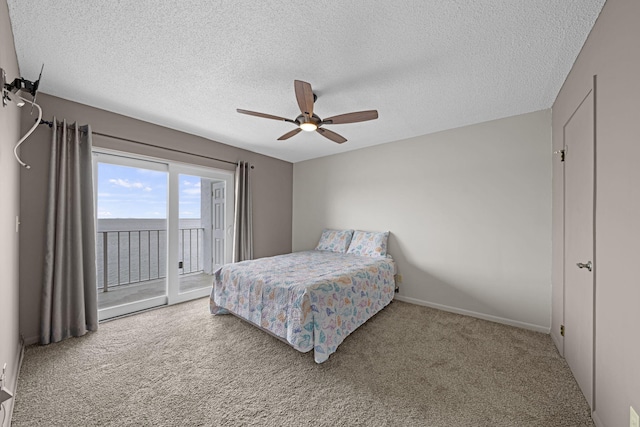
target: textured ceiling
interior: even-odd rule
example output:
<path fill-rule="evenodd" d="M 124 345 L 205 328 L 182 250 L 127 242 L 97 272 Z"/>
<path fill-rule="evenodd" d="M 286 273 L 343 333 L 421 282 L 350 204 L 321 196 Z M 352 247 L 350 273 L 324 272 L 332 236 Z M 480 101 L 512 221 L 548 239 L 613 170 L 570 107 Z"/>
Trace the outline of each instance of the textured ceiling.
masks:
<path fill-rule="evenodd" d="M 43 62 L 45 67 L 40 91 L 292 162 L 318 157 L 551 107 L 605 0 L 497 0 L 311 1 L 188 1 L 8 0 L 21 76 L 35 80 Z M 359 110 L 378 109 L 380 118 L 371 122 L 326 126 L 349 140 L 338 145 L 316 133 L 301 133 L 285 142 L 276 139 L 295 127 L 288 123 L 237 114 L 236 107 L 294 119 L 299 113 L 293 90 L 294 78 L 311 83 L 318 96 L 314 110 L 321 118 Z"/>

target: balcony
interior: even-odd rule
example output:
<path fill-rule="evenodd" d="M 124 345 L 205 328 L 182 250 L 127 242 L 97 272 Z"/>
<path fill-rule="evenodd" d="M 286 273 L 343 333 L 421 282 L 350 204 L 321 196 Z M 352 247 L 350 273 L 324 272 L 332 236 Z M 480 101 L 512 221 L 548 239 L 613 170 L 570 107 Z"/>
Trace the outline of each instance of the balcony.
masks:
<path fill-rule="evenodd" d="M 97 266 L 98 307 L 101 309 L 159 296 L 166 295 L 166 230 L 158 229 L 146 229 L 144 230 L 118 230 L 98 231 L 96 240 Z M 180 293 L 212 286 L 212 268 L 211 263 L 207 266 L 204 259 L 203 243 L 204 228 L 180 228 L 178 244 L 179 248 L 179 289 Z"/>

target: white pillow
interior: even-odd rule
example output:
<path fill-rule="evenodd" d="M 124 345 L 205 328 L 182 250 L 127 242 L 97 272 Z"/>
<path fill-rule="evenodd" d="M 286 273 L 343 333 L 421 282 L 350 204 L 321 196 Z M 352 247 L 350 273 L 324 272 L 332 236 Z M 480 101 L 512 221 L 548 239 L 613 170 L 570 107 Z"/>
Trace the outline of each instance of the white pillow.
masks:
<path fill-rule="evenodd" d="M 354 233 L 349 247 L 347 253 L 351 254 L 374 257 L 385 257 L 387 253 L 387 244 L 389 232 L 368 232 L 356 230 Z"/>
<path fill-rule="evenodd" d="M 321 251 L 328 251 L 345 253 L 350 244 L 353 233 L 353 230 L 340 230 L 324 229 L 319 242 L 315 249 Z"/>

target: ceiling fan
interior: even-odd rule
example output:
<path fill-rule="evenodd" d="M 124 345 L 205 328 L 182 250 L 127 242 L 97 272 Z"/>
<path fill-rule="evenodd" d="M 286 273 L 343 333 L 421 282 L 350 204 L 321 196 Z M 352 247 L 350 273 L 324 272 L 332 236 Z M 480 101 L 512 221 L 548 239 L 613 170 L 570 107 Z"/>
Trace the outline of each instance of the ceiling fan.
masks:
<path fill-rule="evenodd" d="M 332 131 L 323 128 L 324 125 L 353 123 L 377 119 L 378 115 L 377 110 L 369 110 L 342 114 L 323 119 L 316 115 L 313 110 L 314 103 L 317 97 L 313 92 L 310 84 L 304 81 L 294 80 L 294 88 L 296 97 L 301 113 L 300 115 L 293 120 L 277 116 L 256 112 L 240 109 L 236 112 L 244 114 L 291 123 L 297 126 L 297 128 L 279 137 L 278 140 L 286 140 L 302 131 L 306 131 L 310 132 L 315 131 L 327 138 L 337 143 L 343 143 L 347 141 L 344 137 Z"/>

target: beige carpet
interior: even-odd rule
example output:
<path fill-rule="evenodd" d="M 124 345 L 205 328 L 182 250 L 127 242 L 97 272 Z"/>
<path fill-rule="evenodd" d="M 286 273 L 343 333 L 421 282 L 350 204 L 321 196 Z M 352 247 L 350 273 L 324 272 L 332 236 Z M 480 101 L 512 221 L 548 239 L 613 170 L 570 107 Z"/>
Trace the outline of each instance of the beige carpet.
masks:
<path fill-rule="evenodd" d="M 256 328 L 232 316 L 210 316 L 206 298 L 101 324 L 98 332 L 44 347 L 34 346 L 27 348 L 19 380 L 13 417 L 13 426 L 121 426 L 125 425 L 182 426 L 520 426 L 593 426 L 588 406 L 566 364 L 546 335 L 396 301 L 352 334 L 325 363 L 317 366 L 311 353 L 302 354 Z"/>

